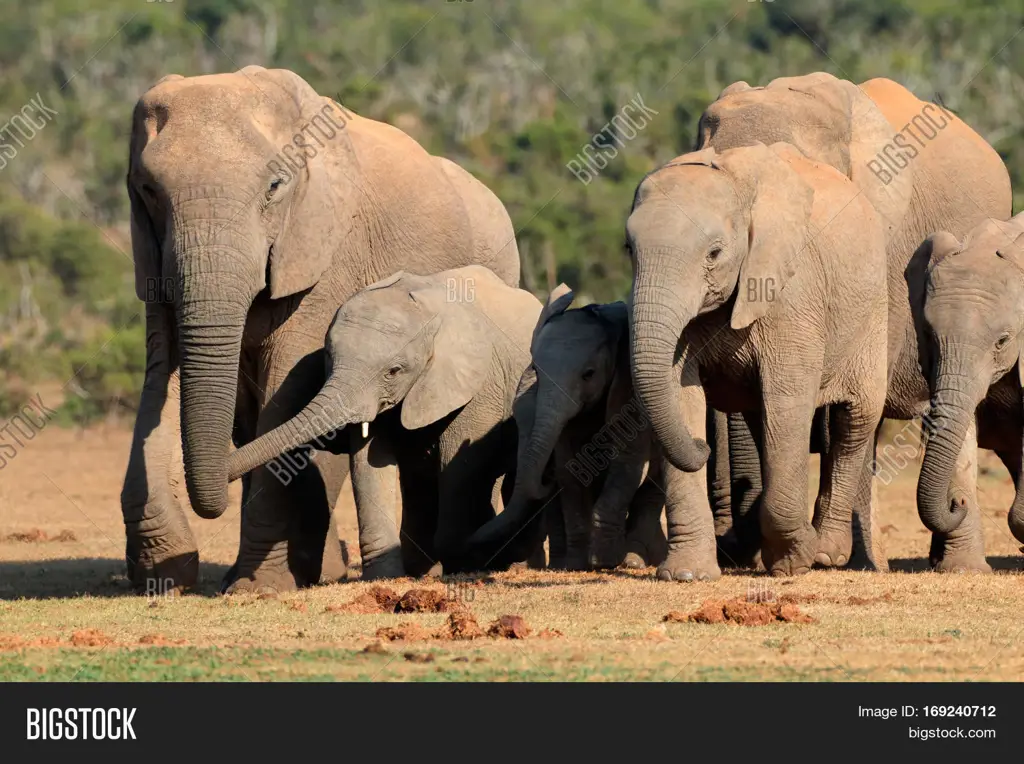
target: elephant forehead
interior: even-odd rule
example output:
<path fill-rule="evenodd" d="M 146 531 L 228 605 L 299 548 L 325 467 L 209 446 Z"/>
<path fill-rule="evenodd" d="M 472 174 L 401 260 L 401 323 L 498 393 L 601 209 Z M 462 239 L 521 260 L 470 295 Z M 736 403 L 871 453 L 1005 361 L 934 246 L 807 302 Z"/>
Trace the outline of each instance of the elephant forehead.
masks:
<path fill-rule="evenodd" d="M 157 157 L 188 164 L 207 164 L 222 159 L 227 163 L 246 161 L 264 162 L 273 157 L 282 141 L 275 136 L 279 129 L 266 106 L 265 99 L 257 94 L 228 89 L 221 85 L 194 85 L 166 93 L 147 94 L 141 105 L 142 118 L 147 130 L 149 145 L 144 153 L 145 161 L 158 161 Z"/>
<path fill-rule="evenodd" d="M 599 319 L 581 310 L 573 310 L 552 318 L 542 328 L 537 336 L 534 347 L 534 356 L 555 360 L 566 357 L 566 353 L 572 356 L 585 356 L 597 351 L 604 343 L 607 338 L 607 331 Z"/>

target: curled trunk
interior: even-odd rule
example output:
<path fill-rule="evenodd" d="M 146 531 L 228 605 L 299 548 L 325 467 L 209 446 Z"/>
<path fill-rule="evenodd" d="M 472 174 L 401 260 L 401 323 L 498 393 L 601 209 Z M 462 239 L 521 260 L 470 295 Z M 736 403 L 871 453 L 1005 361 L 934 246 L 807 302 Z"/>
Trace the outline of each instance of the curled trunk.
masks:
<path fill-rule="evenodd" d="M 947 376 L 940 371 L 931 401 L 930 427 L 934 430 L 928 435 L 917 491 L 917 500 L 920 519 L 931 532 L 947 534 L 955 530 L 967 515 L 967 502 L 965 496 L 952 496 L 950 490 L 958 458 L 978 402 L 964 390 L 946 385 Z"/>

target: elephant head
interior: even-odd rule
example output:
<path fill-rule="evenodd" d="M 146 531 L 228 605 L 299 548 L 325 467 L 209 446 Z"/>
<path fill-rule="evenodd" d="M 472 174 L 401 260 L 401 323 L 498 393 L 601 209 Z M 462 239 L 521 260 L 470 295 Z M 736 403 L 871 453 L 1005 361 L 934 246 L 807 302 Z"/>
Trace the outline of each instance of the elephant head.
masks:
<path fill-rule="evenodd" d="M 401 404 L 400 420 L 405 429 L 416 429 L 429 425 L 466 405 L 487 381 L 495 340 L 485 317 L 468 302 L 449 300 L 444 278 L 447 272 L 429 278 L 400 272 L 357 293 L 340 307 L 326 338 L 327 381 L 312 401 L 295 417 L 232 453 L 227 463 L 230 481 L 298 446 L 329 435 L 350 424 L 370 423 L 381 413 Z"/>
<path fill-rule="evenodd" d="M 670 462 L 679 469 L 694 472 L 704 467 L 710 451 L 705 441 L 693 438 L 678 412 L 680 342 L 687 327 L 698 317 L 720 309 L 731 310 L 731 329 L 743 332 L 769 311 L 795 270 L 796 256 L 803 249 L 814 192 L 796 168 L 807 161 L 789 144 L 753 145 L 720 153 L 710 149 L 681 156 L 647 176 L 638 187 L 625 231 L 634 271 L 630 315 L 633 383 Z"/>
<path fill-rule="evenodd" d="M 921 519 L 931 531 L 947 533 L 955 529 L 966 515 L 966 497 L 950 495 L 951 478 L 971 419 L 993 383 L 1011 371 L 1024 386 L 1024 332 L 1024 214 L 1007 221 L 987 220 L 974 227 L 961 242 L 949 232 L 936 232 L 923 243 L 908 266 L 907 273 L 923 372 L 929 383 L 931 410 L 926 419 L 929 432 L 919 480 L 917 499 Z M 1024 543 L 1024 468 L 1017 477 L 1016 496 L 1009 515 L 1009 525 L 1015 537 Z"/>
<path fill-rule="evenodd" d="M 566 425 L 579 414 L 607 404 L 610 390 L 616 385 L 628 384 L 629 371 L 626 340 L 628 317 L 625 303 L 589 305 L 577 310 L 567 311 L 575 295 L 564 283 L 553 290 L 538 320 L 531 346 L 532 363 L 523 379 L 533 381 L 524 394 L 535 398 L 530 402 L 531 422 L 525 424 L 516 418 L 520 429 L 520 450 L 517 466 L 517 489 L 522 490 L 524 499 L 541 499 L 547 493 L 542 478 L 555 446 Z"/>
<path fill-rule="evenodd" d="M 335 241 L 344 236 L 356 194 L 349 181 L 357 175 L 351 144 L 344 128 L 348 115 L 340 106 L 318 95 L 306 82 L 291 72 L 251 66 L 234 73 L 191 78 L 169 75 L 144 94 L 134 108 L 127 187 L 130 199 L 136 287 L 139 299 L 172 305 L 176 319 L 181 391 L 181 431 L 187 489 L 194 510 L 203 517 L 216 517 L 225 510 L 227 499 L 227 459 L 231 438 L 241 343 L 248 310 L 259 293 L 273 299 L 294 295 L 314 286 L 332 262 Z"/>
<path fill-rule="evenodd" d="M 713 148 L 719 152 L 760 142 L 769 145 L 778 142 L 789 143 L 810 159 L 830 165 L 849 178 L 865 195 L 886 224 L 887 238 L 897 232 L 911 201 L 915 169 L 911 164 L 897 174 L 878 172 L 880 156 L 887 157 L 900 146 L 893 127 L 867 92 L 900 90 L 908 98 L 913 98 L 894 82 L 878 78 L 860 86 L 827 73 L 819 72 L 801 76 L 778 78 L 761 87 L 753 87 L 745 82 L 737 82 L 727 87 L 705 111 L 699 121 L 696 149 Z M 920 151 L 932 149 L 926 144 Z"/>

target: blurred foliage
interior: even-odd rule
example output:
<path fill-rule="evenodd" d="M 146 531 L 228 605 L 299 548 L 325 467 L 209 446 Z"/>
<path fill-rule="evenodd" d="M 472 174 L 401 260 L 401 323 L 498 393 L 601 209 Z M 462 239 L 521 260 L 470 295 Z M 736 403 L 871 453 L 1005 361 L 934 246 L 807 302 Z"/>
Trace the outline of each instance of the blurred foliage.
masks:
<path fill-rule="evenodd" d="M 144 368 L 144 329 L 132 282 L 124 181 L 130 113 L 135 100 L 162 75 L 230 71 L 252 63 L 292 69 L 358 113 L 397 124 L 430 149 L 462 164 L 492 188 L 508 208 L 516 226 L 527 286 L 540 294 L 563 279 L 585 299 L 620 299 L 628 288 L 629 266 L 622 249 L 623 225 L 636 184 L 651 167 L 691 148 L 699 112 L 727 85 L 740 79 L 760 85 L 775 77 L 824 70 L 856 82 L 887 75 L 929 100 L 937 95 L 995 145 L 1010 169 L 1020 209 L 1024 184 L 1024 5 L 1003 0 L 548 0 L 352 0 L 303 3 L 286 0 L 41 0 L 0 4 L 0 124 L 37 95 L 58 114 L 0 170 L 0 409 L 7 408 L 41 385 L 59 386 L 67 400 L 61 412 L 70 420 L 80 421 L 136 407 Z M 565 166 L 637 93 L 658 115 L 586 186 Z"/>

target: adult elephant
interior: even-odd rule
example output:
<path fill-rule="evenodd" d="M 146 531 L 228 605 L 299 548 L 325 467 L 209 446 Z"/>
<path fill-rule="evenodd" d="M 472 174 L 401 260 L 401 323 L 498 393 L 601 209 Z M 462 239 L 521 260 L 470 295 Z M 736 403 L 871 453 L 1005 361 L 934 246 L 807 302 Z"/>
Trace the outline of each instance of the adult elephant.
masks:
<path fill-rule="evenodd" d="M 889 384 L 885 417 L 906 420 L 923 414 L 929 403 L 929 387 L 919 367 L 917 344 L 904 272 L 919 244 L 933 231 L 946 230 L 959 238 L 984 218 L 1008 219 L 1011 210 L 1009 175 L 997 153 L 971 128 L 942 106 L 922 101 L 899 84 L 887 79 L 874 79 L 858 85 L 821 72 L 800 77 L 779 78 L 760 88 L 741 82 L 728 86 L 701 116 L 696 147 L 723 150 L 756 142 L 787 141 L 810 158 L 831 165 L 850 178 L 885 221 L 888 263 L 889 321 L 888 342 Z M 965 514 L 979 512 L 974 479 L 969 477 L 976 463 L 975 445 L 968 439 L 956 457 L 957 473 L 969 476 L 966 492 L 925 508 L 922 519 L 933 534 L 931 560 L 938 570 L 990 569 L 984 558 L 980 522 L 960 523 Z M 729 449 L 744 456 L 740 464 L 733 462 L 731 503 L 749 506 L 761 483 L 756 449 L 742 442 L 757 425 L 730 413 L 730 436 L 740 436 L 741 443 L 730 443 Z M 857 506 L 865 567 L 886 570 L 887 562 L 873 533 L 878 504 L 873 490 L 870 506 Z M 824 566 L 841 565 L 848 561 L 852 529 L 832 528 L 833 553 L 823 552 L 816 561 Z M 679 431 L 670 416 L 655 423 L 657 433 L 666 437 Z"/>
<path fill-rule="evenodd" d="M 251 66 L 234 73 L 187 78 L 170 74 L 141 97 L 134 110 L 128 178 L 137 295 L 146 302 L 148 368 L 121 500 L 126 529 L 128 574 L 136 585 L 152 590 L 195 584 L 199 552 L 185 517 L 186 505 L 205 518 L 221 516 L 227 505 L 227 461 L 232 439 L 242 444 L 282 424 L 302 410 L 324 382 L 323 340 L 338 307 L 354 292 L 396 271 L 431 273 L 474 263 L 487 266 L 512 287 L 518 285 L 520 260 L 507 211 L 492 193 L 454 163 L 432 156 L 399 129 L 349 113 L 290 71 Z M 344 457 L 328 457 L 280 480 L 262 468 L 251 474 L 244 491 L 241 542 L 229 589 L 268 587 L 285 590 L 319 581 L 330 512 L 344 473 Z M 391 550 L 393 519 L 374 513 L 359 518 L 364 566 Z M 328 577 L 345 573 L 337 564 Z"/>

